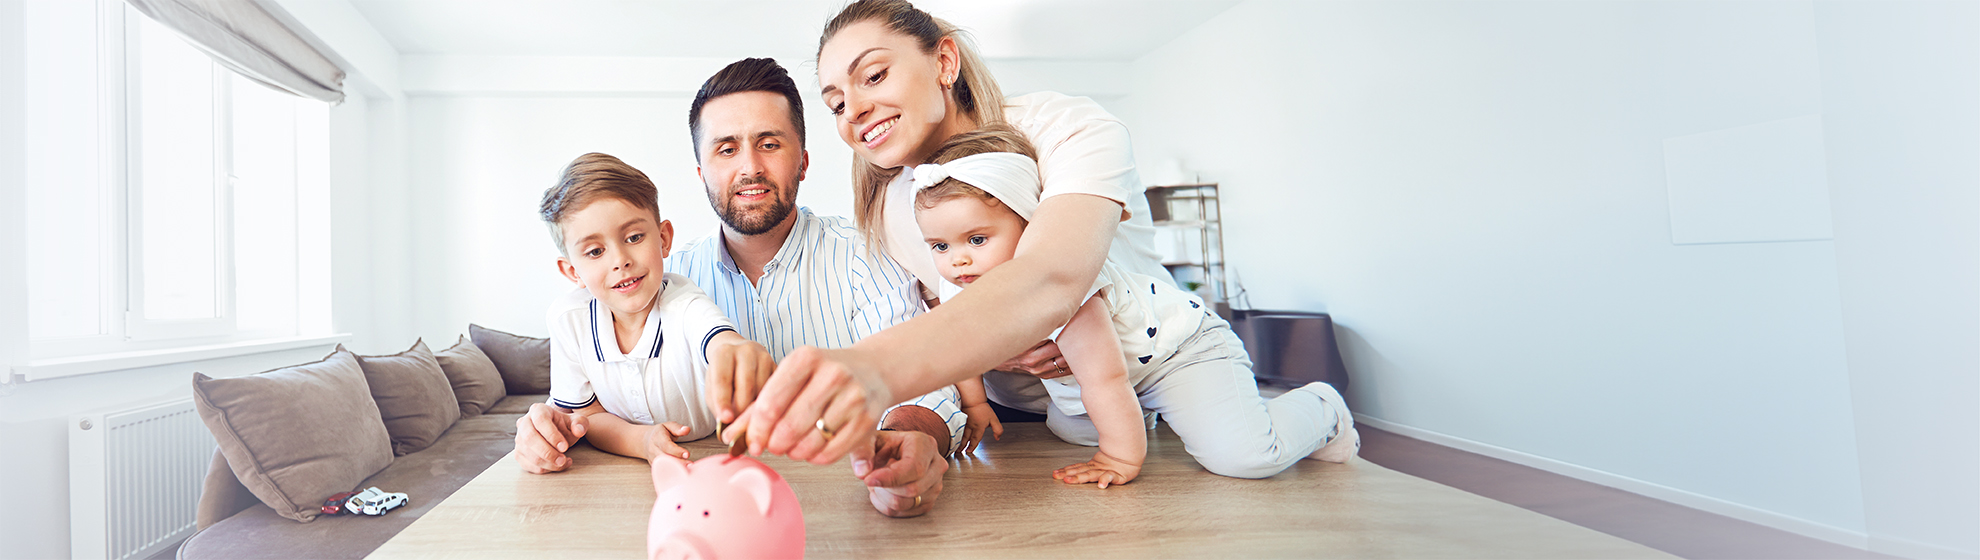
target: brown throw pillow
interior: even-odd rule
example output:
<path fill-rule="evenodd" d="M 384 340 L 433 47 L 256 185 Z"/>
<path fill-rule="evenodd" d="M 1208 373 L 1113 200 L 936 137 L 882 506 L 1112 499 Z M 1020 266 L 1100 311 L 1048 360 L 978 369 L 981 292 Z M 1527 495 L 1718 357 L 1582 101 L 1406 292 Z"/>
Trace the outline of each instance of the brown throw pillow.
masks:
<path fill-rule="evenodd" d="M 527 395 L 548 394 L 550 387 L 550 341 L 546 338 L 535 338 L 520 336 L 471 324 L 468 331 L 474 343 L 495 365 L 505 382 L 507 393 L 511 395 Z"/>
<path fill-rule="evenodd" d="M 506 386 L 500 373 L 492 361 L 466 337 L 462 335 L 455 346 L 433 354 L 451 385 L 462 417 L 477 415 L 482 413 L 506 396 Z"/>
<path fill-rule="evenodd" d="M 421 450 L 433 444 L 460 416 L 460 409 L 448 379 L 437 361 L 422 341 L 416 341 L 412 348 L 398 354 L 385 356 L 357 356 L 390 438 L 394 455 L 403 455 Z"/>
<path fill-rule="evenodd" d="M 352 490 L 357 484 L 388 466 L 393 459 L 390 440 L 356 356 L 340 348 L 321 361 L 278 369 L 250 376 L 216 379 L 197 372 L 192 381 L 197 410 L 214 437 L 234 474 L 255 496 L 283 517 L 307 523 L 320 513 L 321 502 L 333 494 Z"/>

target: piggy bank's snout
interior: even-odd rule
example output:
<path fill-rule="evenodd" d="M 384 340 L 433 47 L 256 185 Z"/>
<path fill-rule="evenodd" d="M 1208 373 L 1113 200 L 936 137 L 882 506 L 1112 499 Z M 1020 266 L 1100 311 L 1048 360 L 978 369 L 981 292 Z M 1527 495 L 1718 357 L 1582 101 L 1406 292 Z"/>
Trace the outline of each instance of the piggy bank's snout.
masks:
<path fill-rule="evenodd" d="M 650 553 L 650 559 L 655 560 L 714 560 L 715 557 L 708 542 L 699 535 L 685 532 L 676 531 L 662 538 Z"/>

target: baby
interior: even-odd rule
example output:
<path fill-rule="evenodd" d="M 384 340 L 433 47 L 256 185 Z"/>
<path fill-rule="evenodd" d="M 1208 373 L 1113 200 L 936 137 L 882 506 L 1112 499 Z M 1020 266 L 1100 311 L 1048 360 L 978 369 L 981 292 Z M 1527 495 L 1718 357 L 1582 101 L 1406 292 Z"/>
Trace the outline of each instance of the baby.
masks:
<path fill-rule="evenodd" d="M 1243 344 L 1199 298 L 1167 282 L 1105 263 L 1088 299 L 1054 338 L 1073 376 L 1043 381 L 1053 400 L 1047 413 L 1049 429 L 1069 442 L 1100 447 L 1091 460 L 1056 470 L 1053 477 L 1067 483 L 1124 484 L 1138 476 L 1147 451 L 1143 407 L 1166 419 L 1198 462 L 1217 475 L 1262 479 L 1280 472 L 1302 457 L 1343 463 L 1357 453 L 1360 442 L 1343 399 L 1330 385 L 1315 382 L 1268 401 L 1260 397 Z M 1020 132 L 1001 123 L 952 137 L 913 172 L 918 222 L 941 274 L 962 289 L 1012 257 L 1038 203 L 1040 184 L 1034 149 Z M 981 392 L 979 379 L 962 385 L 965 400 Z"/>

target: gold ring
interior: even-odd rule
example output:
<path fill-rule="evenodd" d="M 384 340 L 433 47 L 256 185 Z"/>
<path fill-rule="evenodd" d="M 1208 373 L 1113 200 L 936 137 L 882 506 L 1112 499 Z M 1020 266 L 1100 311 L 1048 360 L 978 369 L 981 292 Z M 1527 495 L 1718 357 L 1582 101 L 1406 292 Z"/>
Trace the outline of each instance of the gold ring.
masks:
<path fill-rule="evenodd" d="M 914 505 L 909 509 L 915 509 L 920 507 L 922 503 L 922 497 L 918 494 L 914 496 Z"/>
<path fill-rule="evenodd" d="M 824 420 L 821 418 L 815 422 L 815 428 L 826 438 L 828 442 L 834 437 L 835 431 L 827 427 Z"/>

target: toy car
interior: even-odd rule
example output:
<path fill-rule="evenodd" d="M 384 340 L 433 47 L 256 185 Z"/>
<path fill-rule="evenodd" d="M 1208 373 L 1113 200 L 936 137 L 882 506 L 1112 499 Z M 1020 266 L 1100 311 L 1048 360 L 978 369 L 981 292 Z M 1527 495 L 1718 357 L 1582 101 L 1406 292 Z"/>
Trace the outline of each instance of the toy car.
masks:
<path fill-rule="evenodd" d="M 321 508 L 322 513 L 328 515 L 337 515 L 347 513 L 344 504 L 350 497 L 359 493 L 352 490 L 352 492 L 343 492 L 329 497 L 324 503 Z"/>
<path fill-rule="evenodd" d="M 403 493 L 387 493 L 373 486 L 350 497 L 344 504 L 346 509 L 354 513 L 361 513 L 374 516 L 382 515 L 407 503 L 409 497 Z"/>

